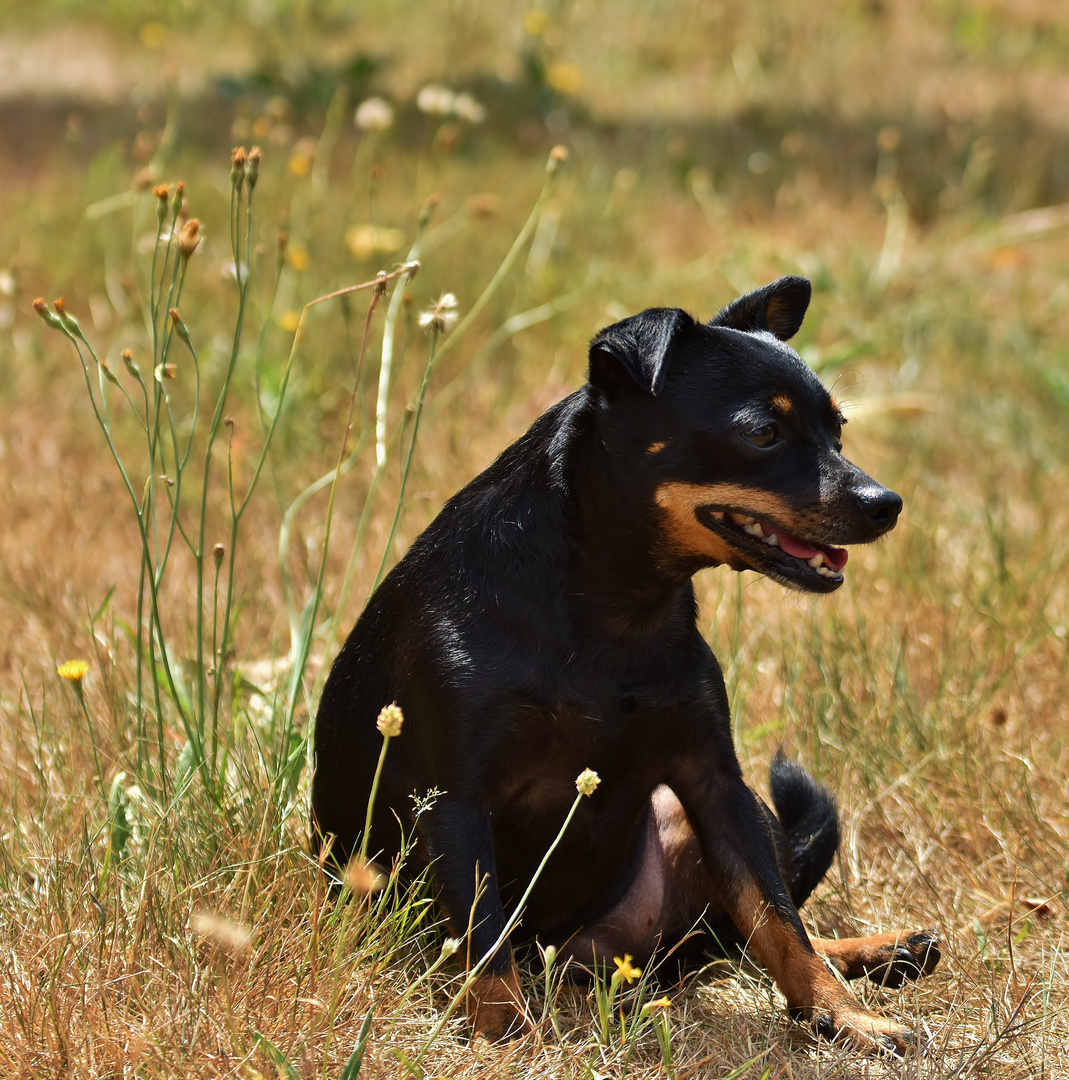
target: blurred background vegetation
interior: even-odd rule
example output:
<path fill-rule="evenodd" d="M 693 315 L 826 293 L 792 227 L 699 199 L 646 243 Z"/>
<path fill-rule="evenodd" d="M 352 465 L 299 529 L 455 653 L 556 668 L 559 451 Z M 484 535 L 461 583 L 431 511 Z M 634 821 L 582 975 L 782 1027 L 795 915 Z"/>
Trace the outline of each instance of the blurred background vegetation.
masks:
<path fill-rule="evenodd" d="M 68 344 L 41 325 L 30 301 L 61 296 L 114 372 L 124 348 L 150 367 L 145 303 L 155 223 L 152 185 L 179 182 L 206 238 L 191 260 L 181 311 L 201 354 L 206 393 L 223 384 L 240 276 L 250 275 L 250 314 L 228 400 L 236 475 L 250 477 L 304 304 L 404 261 L 424 211 L 432 213 L 419 275 L 405 286 L 388 410 L 391 456 L 377 482 L 372 428 L 383 333 L 377 320 L 359 376 L 354 465 L 341 482 L 307 680 L 310 701 L 330 652 L 329 622 L 353 623 L 383 559 L 392 563 L 451 493 L 584 377 L 586 342 L 599 327 L 650 305 L 681 306 L 704 318 L 741 292 L 787 272 L 813 279 L 814 304 L 795 344 L 845 405 L 848 456 L 903 494 L 907 512 L 887 543 L 854 554 L 846 587 L 828 601 L 801 600 L 752 575 L 701 574 L 702 619 L 729 679 L 745 766 L 756 778 L 781 740 L 841 794 L 848 836 L 838 877 L 815 902 L 815 922 L 840 929 L 939 923 L 949 938 L 941 981 L 878 1006 L 923 1018 L 940 1037 L 929 1075 L 1052 1075 L 1065 1053 L 1064 907 L 1069 850 L 1066 543 L 1069 526 L 1069 10 L 1058 0 L 771 0 L 495 2 L 485 0 L 172 2 L 0 4 L 0 798 L 12 809 L 2 857 L 7 988 L 19 1024 L 0 1039 L 13 1064 L 32 1046 L 45 1072 L 63 1053 L 77 1075 L 108 1075 L 107 1009 L 119 1009 L 153 1076 L 184 1068 L 228 1076 L 227 1059 L 258 1060 L 248 1030 L 269 1031 L 296 1061 L 321 1031 L 342 1032 L 305 1070 L 326 1076 L 345 1057 L 385 963 L 334 965 L 331 1010 L 304 1003 L 285 1015 L 265 1006 L 317 969 L 314 951 L 278 948 L 279 933 L 316 911 L 315 875 L 298 854 L 305 829 L 301 795 L 261 822 L 262 798 L 272 787 L 270 702 L 291 658 L 293 617 L 314 593 L 325 534 L 326 489 L 296 508 L 281 564 L 278 532 L 299 494 L 336 464 L 354 384 L 367 294 L 310 309 L 262 485 L 240 551 L 226 731 L 240 769 L 219 803 L 156 804 L 136 768 L 143 728 L 132 716 L 130 631 L 138 588 L 137 534 Z M 546 156 L 558 144 L 569 152 L 515 264 L 464 335 L 434 369 L 404 498 L 401 455 L 429 350 L 415 317 L 448 290 L 467 314 L 502 262 L 543 190 Z M 117 1004 L 104 979 L 79 1011 L 62 996 L 98 968 L 56 930 L 57 911 L 94 939 L 95 906 L 130 917 L 113 938 L 183 974 L 168 983 L 128 958 L 143 998 Z M 186 928 L 189 912 L 205 904 L 251 923 L 270 954 L 258 1006 L 236 1000 Z M 716 1039 L 725 1066 L 790 1045 L 789 1028 L 768 1028 L 758 991 L 742 1005 L 759 1016 L 749 1029 L 712 994 L 683 1007 L 678 1029 L 697 1062 Z M 263 146 L 249 270 L 235 265 L 228 236 L 231 146 Z M 189 562 L 176 557 L 164 614 L 180 644 L 196 623 Z M 73 655 L 92 661 L 84 692 L 95 742 L 54 668 Z M 131 821 L 123 874 L 97 896 L 120 804 Z M 578 1035 L 571 1064 L 545 1049 L 524 1065 L 550 1073 L 600 1059 Z M 163 865 L 174 869 L 143 940 L 135 911 Z M 61 1003 L 51 1021 L 23 976 L 38 964 Z M 112 414 L 118 443 L 133 452 L 137 428 L 119 401 Z M 441 1068 L 472 1076 L 459 1029 Z M 171 397 L 188 423 L 194 390 L 180 370 Z M 212 530 L 225 533 L 225 479 L 208 507 Z M 163 736 L 176 769 L 185 740 L 171 720 Z M 212 1037 L 199 1050 L 184 1024 L 195 1014 Z"/>

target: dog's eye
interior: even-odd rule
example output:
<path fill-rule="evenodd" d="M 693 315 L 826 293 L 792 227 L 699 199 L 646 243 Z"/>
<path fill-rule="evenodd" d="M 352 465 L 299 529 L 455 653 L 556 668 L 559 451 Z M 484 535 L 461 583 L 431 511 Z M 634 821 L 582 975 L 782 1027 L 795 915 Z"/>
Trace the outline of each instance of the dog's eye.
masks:
<path fill-rule="evenodd" d="M 743 438 L 752 445 L 758 448 L 767 448 L 777 441 L 778 435 L 775 425 L 771 424 L 765 424 L 752 429 L 744 433 Z"/>

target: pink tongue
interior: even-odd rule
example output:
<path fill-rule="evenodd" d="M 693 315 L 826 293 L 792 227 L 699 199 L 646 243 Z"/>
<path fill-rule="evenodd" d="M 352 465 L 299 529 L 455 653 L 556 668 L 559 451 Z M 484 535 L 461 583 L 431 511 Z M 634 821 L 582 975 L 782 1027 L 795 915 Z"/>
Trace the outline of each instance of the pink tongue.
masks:
<path fill-rule="evenodd" d="M 825 562 L 836 573 L 840 572 L 845 566 L 848 560 L 849 554 L 846 549 L 828 546 L 812 547 L 805 544 L 791 534 L 784 531 L 777 531 L 777 540 L 780 548 L 789 554 L 797 558 L 808 561 L 818 554 L 823 554 Z M 773 531 L 770 526 L 763 526 L 766 532 Z"/>

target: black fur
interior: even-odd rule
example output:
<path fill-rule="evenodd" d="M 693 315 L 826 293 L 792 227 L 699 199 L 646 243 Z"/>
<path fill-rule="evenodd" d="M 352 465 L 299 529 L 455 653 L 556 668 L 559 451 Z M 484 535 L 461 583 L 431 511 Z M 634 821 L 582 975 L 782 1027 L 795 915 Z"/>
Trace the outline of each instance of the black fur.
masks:
<path fill-rule="evenodd" d="M 532 893 L 523 918 L 522 935 L 560 941 L 599 918 L 625 893 L 635 872 L 653 790 L 664 783 L 677 793 L 701 846 L 702 860 L 731 907 L 743 886 L 755 889 L 812 954 L 796 910 L 827 870 L 839 838 L 834 802 L 797 767 L 779 757 L 772 767 L 772 794 L 789 847 L 789 878 L 768 812 L 743 782 L 732 740 L 727 696 L 720 667 L 697 628 L 692 574 L 714 563 L 758 570 L 792 587 L 827 592 L 842 584 L 841 570 L 821 574 L 801 558 L 750 537 L 731 515 L 749 515 L 837 566 L 836 545 L 871 541 L 893 527 L 901 501 L 840 456 L 838 410 L 812 372 L 782 341 L 799 327 L 810 296 L 805 279 L 785 278 L 734 302 L 705 325 L 676 309 L 653 309 L 604 329 L 590 343 L 590 382 L 540 416 L 526 433 L 447 504 L 378 588 L 331 668 L 317 717 L 312 804 L 315 844 L 331 840 L 333 859 L 342 865 L 358 847 L 381 739 L 374 723 L 381 706 L 396 700 L 404 710 L 404 731 L 390 745 L 372 824 L 371 852 L 388 865 L 413 821 L 412 797 L 436 788 L 441 793 L 419 822 L 414 864 L 431 862 L 442 905 L 456 933 L 465 931 L 474 906 L 471 958 L 486 954 L 565 818 L 581 770 L 594 767 L 602 785 L 580 808 Z M 505 976 L 512 961 L 507 946 L 491 959 L 488 971 Z M 483 874 L 489 881 L 476 906 L 476 883 Z"/>

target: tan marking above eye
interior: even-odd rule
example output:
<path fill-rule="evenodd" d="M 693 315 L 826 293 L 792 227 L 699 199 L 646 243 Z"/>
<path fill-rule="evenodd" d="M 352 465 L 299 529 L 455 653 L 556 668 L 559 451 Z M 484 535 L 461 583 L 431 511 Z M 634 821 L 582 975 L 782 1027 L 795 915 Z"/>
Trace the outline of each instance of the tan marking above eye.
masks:
<path fill-rule="evenodd" d="M 792 400 L 785 394 L 780 393 L 773 396 L 770 400 L 769 405 L 772 410 L 785 417 L 790 416 L 794 408 Z"/>
<path fill-rule="evenodd" d="M 657 441 L 650 444 L 646 449 L 646 453 L 651 454 L 658 454 L 666 448 L 668 444 L 664 441 Z"/>

